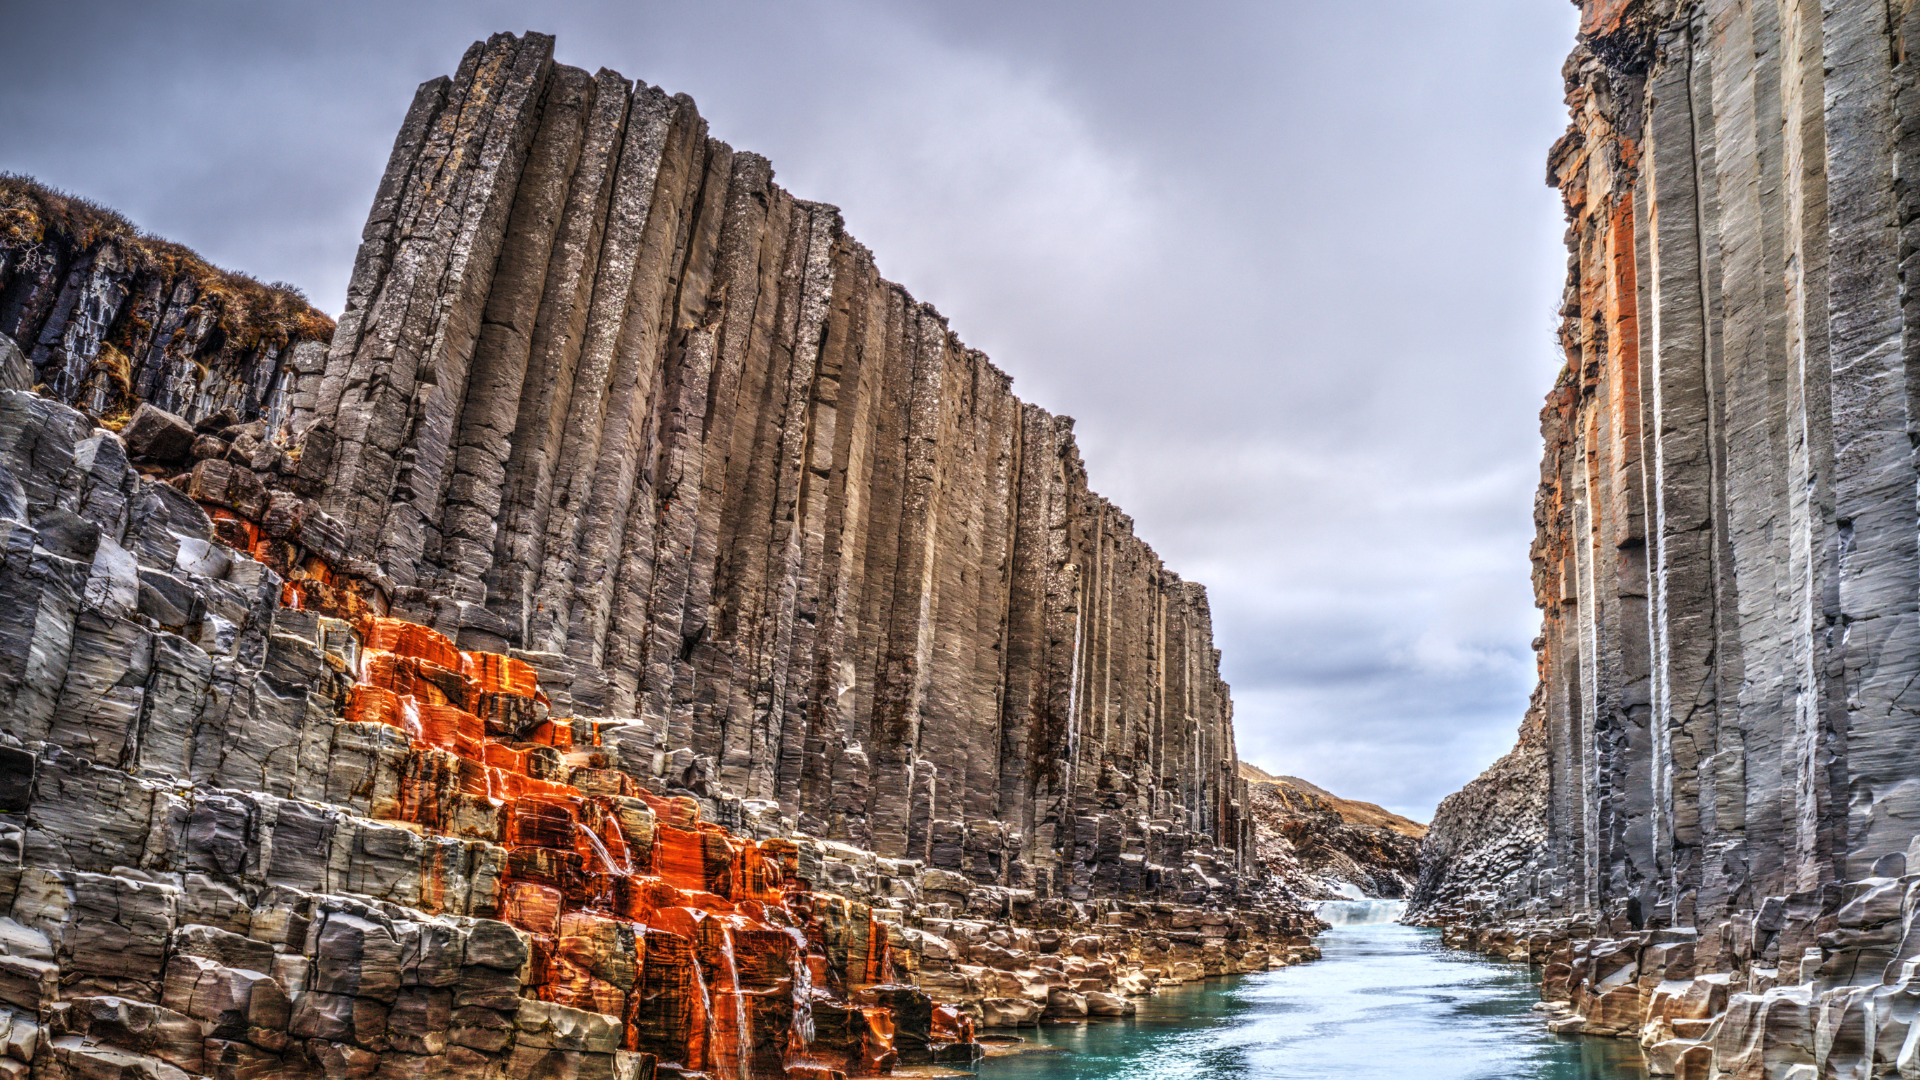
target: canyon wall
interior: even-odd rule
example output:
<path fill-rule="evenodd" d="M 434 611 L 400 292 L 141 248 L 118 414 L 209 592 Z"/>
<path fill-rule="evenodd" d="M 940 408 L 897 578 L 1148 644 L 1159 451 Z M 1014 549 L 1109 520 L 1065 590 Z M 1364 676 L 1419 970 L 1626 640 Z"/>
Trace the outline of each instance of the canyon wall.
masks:
<path fill-rule="evenodd" d="M 347 541 L 345 569 L 376 586 L 388 607 L 472 646 L 525 658 L 578 709 L 644 720 L 690 790 L 774 801 L 806 831 L 1053 896 L 1205 891 L 1188 866 L 1230 879 L 1247 845 L 1227 689 L 1219 677 L 1205 592 L 1164 567 L 1120 511 L 1090 490 L 1067 421 L 1013 397 L 1009 379 L 879 270 L 831 207 L 795 199 L 775 184 L 768 161 L 712 138 L 690 99 L 552 63 L 552 40 L 531 35 L 476 44 L 454 77 L 423 84 L 404 123 L 368 222 L 345 308 L 317 382 L 293 395 L 288 427 Z"/>
<path fill-rule="evenodd" d="M 1545 447 L 1532 556 L 1542 626 L 1539 688 L 1522 751 L 1538 764 L 1481 779 L 1542 814 L 1542 841 L 1522 859 L 1437 863 L 1449 848 L 1482 844 L 1470 824 L 1444 814 L 1427 841 L 1436 871 L 1421 891 L 1425 918 L 1462 922 L 1502 948 L 1549 958 L 1547 992 L 1571 1001 L 1563 1030 L 1626 1031 L 1663 1046 L 1655 1071 L 1747 1076 L 1906 1074 L 1915 1053 L 1902 1008 L 1920 950 L 1907 863 L 1920 820 L 1920 554 L 1914 449 L 1920 411 L 1919 190 L 1912 175 L 1920 148 L 1920 13 L 1910 3 L 1585 0 L 1577 47 L 1564 68 L 1572 125 L 1548 158 L 1549 181 L 1565 196 L 1570 254 L 1561 333 L 1567 363 L 1541 414 Z M 1519 916 L 1546 921 L 1508 933 L 1486 924 Z"/>
<path fill-rule="evenodd" d="M 1419 869 L 1419 842 L 1427 827 L 1367 802 L 1343 799 L 1298 777 L 1271 775 L 1243 760 L 1237 770 L 1249 785 L 1248 813 L 1254 825 L 1254 862 L 1273 889 L 1305 902 L 1351 900 L 1352 889 L 1372 898 L 1403 899 L 1410 895 Z"/>
<path fill-rule="evenodd" d="M 421 86 L 378 191 L 338 327 L 292 291 L 223 271 L 87 202 L 0 175 L 0 1075 L 45 1078 L 501 1076 L 826 1080 L 978 1054 L 972 1028 L 1127 1014 L 1158 985 L 1312 959 L 1316 921 L 1256 863 L 1204 590 L 1171 574 L 1087 482 L 1067 422 L 1011 396 L 1008 379 L 878 271 L 831 208 L 791 198 L 763 160 L 710 138 L 689 99 L 552 63 L 552 39 L 533 34 L 477 42 L 454 75 Z"/>
<path fill-rule="evenodd" d="M 210 365 L 172 328 L 206 307 L 184 285 L 126 270 L 128 242 L 85 236 L 79 252 L 11 239 L 0 331 L 20 341 L 49 396 L 109 418 L 143 400 L 189 420 L 260 425 L 240 451 L 268 487 L 300 497 L 285 510 L 339 575 L 316 588 L 351 592 L 372 609 L 429 625 L 465 647 L 513 655 L 533 665 L 565 711 L 644 721 L 682 789 L 717 804 L 769 800 L 804 831 L 1048 896 L 1230 894 L 1251 838 L 1205 590 L 1165 568 L 1119 509 L 1091 491 L 1066 420 L 1013 397 L 1008 378 L 878 269 L 832 207 L 797 200 L 773 183 L 768 161 L 714 139 L 687 97 L 552 63 L 552 40 L 538 34 L 476 43 L 455 74 L 419 88 L 373 203 L 338 330 L 263 345 L 222 343 Z M 215 468 L 197 497 L 253 481 Z"/>

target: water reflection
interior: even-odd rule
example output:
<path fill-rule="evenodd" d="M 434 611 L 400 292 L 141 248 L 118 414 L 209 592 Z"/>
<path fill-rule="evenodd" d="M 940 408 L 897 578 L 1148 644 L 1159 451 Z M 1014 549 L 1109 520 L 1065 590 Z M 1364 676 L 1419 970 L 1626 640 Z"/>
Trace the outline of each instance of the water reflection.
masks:
<path fill-rule="evenodd" d="M 1058 1052 L 988 1060 L 980 1064 L 980 1080 L 1229 1080 L 1241 1077 L 1280 1080 L 1644 1080 L 1646 1075 L 1637 1045 L 1628 1040 L 1564 1038 L 1547 1035 L 1530 1007 L 1537 999 L 1527 966 L 1500 964 L 1441 946 L 1436 932 L 1394 925 L 1336 927 L 1319 938 L 1325 960 L 1281 971 L 1190 985 L 1144 1000 L 1134 1020 L 1059 1027 L 1023 1033 Z"/>

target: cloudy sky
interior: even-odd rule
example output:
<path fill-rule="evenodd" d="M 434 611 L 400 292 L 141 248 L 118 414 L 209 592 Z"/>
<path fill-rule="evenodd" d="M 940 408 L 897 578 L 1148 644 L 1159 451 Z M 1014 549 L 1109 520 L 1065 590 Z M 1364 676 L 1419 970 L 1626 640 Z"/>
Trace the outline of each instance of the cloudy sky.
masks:
<path fill-rule="evenodd" d="M 1209 586 L 1244 759 L 1419 818 L 1510 746 L 1533 678 L 1527 549 L 1538 457 L 1537 407 L 1559 366 L 1551 334 L 1565 256 L 1557 197 L 1542 184 L 1545 150 L 1565 124 L 1558 68 L 1572 42 L 1575 10 L 1562 0 L 1140 2 L 1136 0 L 779 0 L 535 4 L 480 1 L 8 3 L 8 58 L 0 67 L 0 166 L 106 203 L 221 265 L 296 285 L 337 313 L 363 217 L 413 86 L 452 69 L 469 41 L 501 29 L 557 33 L 559 60 L 691 93 L 717 136 L 770 157 L 789 191 L 838 205 L 888 275 L 949 315 L 955 329 L 1014 376 L 1021 396 L 1074 418 L 1095 488 L 1120 504 L 1172 568 Z"/>

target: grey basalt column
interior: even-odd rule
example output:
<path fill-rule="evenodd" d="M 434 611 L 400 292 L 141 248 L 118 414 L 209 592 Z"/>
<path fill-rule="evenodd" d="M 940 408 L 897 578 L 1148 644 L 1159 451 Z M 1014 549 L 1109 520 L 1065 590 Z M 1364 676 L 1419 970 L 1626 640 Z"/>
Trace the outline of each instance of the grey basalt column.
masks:
<path fill-rule="evenodd" d="M 833 587 L 824 613 L 816 671 L 819 718 L 809 729 L 808 768 L 802 776 L 802 805 L 815 807 L 830 836 L 850 836 L 848 821 L 857 820 L 864 836 L 867 717 L 861 710 L 863 684 L 872 692 L 876 653 L 863 644 L 868 640 L 864 615 L 872 602 L 873 572 L 866 561 L 878 507 L 874 476 L 882 438 L 883 386 L 889 369 L 887 344 L 894 292 L 879 279 L 869 251 L 844 235 L 841 242 L 847 269 L 835 275 L 837 308 L 840 287 L 845 286 L 846 316 L 842 332 L 838 318 L 828 329 L 846 361 L 841 378 L 834 384 L 835 471 L 845 498 L 829 503 L 840 511 L 837 524 L 829 517 L 829 541 L 837 548 L 832 575 Z M 818 744 L 821 756 L 814 758 L 811 747 Z"/>
<path fill-rule="evenodd" d="M 1861 0 L 1843 0 L 1826 9 L 1825 28 L 1829 242 L 1829 331 L 1835 471 L 1834 490 L 1840 558 L 1839 608 L 1846 634 L 1848 878 L 1864 877 L 1878 857 L 1903 849 L 1920 806 L 1920 786 L 1911 783 L 1910 750 L 1920 732 L 1920 626 L 1916 626 L 1916 550 L 1915 479 L 1909 430 L 1913 420 L 1907 380 L 1899 246 L 1891 158 L 1896 130 L 1891 105 L 1891 59 L 1883 9 Z"/>
<path fill-rule="evenodd" d="M 1078 456 L 1071 436 L 1072 420 L 1064 417 L 1049 417 L 1049 436 L 1043 450 L 1048 459 L 1047 471 L 1044 636 L 1045 659 L 1040 691 L 1043 706 L 1035 717 L 1033 803 L 1034 825 L 1029 842 L 1034 860 L 1050 865 L 1069 852 L 1075 831 L 1072 797 L 1078 753 L 1077 706 L 1079 660 L 1082 648 L 1080 610 L 1084 600 L 1080 568 L 1072 559 L 1071 503 L 1079 470 Z"/>
<path fill-rule="evenodd" d="M 413 585 L 437 524 L 457 414 L 465 392 L 469 361 L 521 170 L 538 121 L 540 101 L 551 64 L 552 38 L 532 33 L 520 39 L 501 34 L 470 51 L 426 133 L 393 213 L 391 259 L 351 332 L 332 346 L 317 409 L 323 418 L 331 413 L 334 440 L 325 508 L 347 526 L 355 556 L 376 556 L 380 569 L 402 588 Z"/>
<path fill-rule="evenodd" d="M 673 391 L 662 414 L 658 487 L 662 501 L 650 601 L 651 623 L 642 714 L 666 720 L 669 747 L 677 748 L 693 746 L 692 713 L 676 690 L 677 678 L 689 648 L 683 636 L 687 576 L 700 500 L 699 453 L 714 355 L 715 335 L 711 327 L 697 327 L 686 334 Z"/>
<path fill-rule="evenodd" d="M 796 255 L 801 285 L 793 295 L 795 308 L 789 331 L 783 314 L 783 336 L 792 335 L 788 377 L 777 395 L 778 436 L 770 456 L 774 477 L 764 558 L 766 567 L 753 670 L 754 688 L 749 789 L 766 799 L 780 796 L 782 763 L 797 756 L 786 749 L 804 747 L 805 703 L 797 697 L 807 691 L 810 665 L 798 662 L 818 624 L 817 617 L 801 621 L 798 608 L 803 587 L 811 592 L 812 582 L 802 578 L 807 539 L 802 519 L 809 514 L 802 501 L 816 381 L 820 371 L 822 336 L 833 290 L 831 254 L 839 225 L 837 210 L 805 204 L 795 224 L 805 224 L 789 245 L 790 255 Z"/>
<path fill-rule="evenodd" d="M 1015 407 L 1018 425 L 1014 441 L 1016 479 L 1011 528 L 1008 608 L 1000 714 L 999 779 L 995 817 L 1030 836 L 1033 828 L 1033 782 L 1036 771 L 1035 723 L 1045 709 L 1044 666 L 1046 647 L 1046 587 L 1050 464 L 1054 463 L 1051 416 L 1037 406 L 1019 402 Z"/>
<path fill-rule="evenodd" d="M 745 195 L 703 209 L 701 233 L 713 239 L 698 250 L 708 253 L 692 269 L 722 306 L 699 478 L 701 490 L 685 598 L 685 638 L 693 649 L 681 679 L 702 688 L 702 698 L 694 703 L 695 750 L 723 760 L 730 721 L 744 726 L 751 691 L 744 685 L 742 643 L 738 640 L 732 599 L 734 542 L 746 503 L 756 494 L 749 491 L 750 449 L 760 432 L 761 411 L 776 355 L 783 369 L 791 354 L 774 348 L 781 289 L 772 283 L 786 265 L 795 224 L 791 203 L 782 203 L 783 221 L 769 222 L 770 192 L 762 188 L 765 203 Z M 709 172 L 747 185 L 771 183 L 771 172 L 758 157 L 742 162 L 740 171 Z M 780 286 L 798 287 L 790 276 Z"/>
<path fill-rule="evenodd" d="M 601 453 L 611 417 L 616 439 L 627 434 L 634 375 L 630 354 L 623 354 L 644 233 L 655 207 L 656 183 L 673 126 L 686 124 L 670 100 L 657 90 L 642 88 L 635 93 L 612 190 L 591 301 L 555 467 L 545 525 L 540 572 L 527 619 L 526 648 L 566 653 L 577 576 L 584 560 L 600 565 L 615 553 L 591 546 L 605 541 L 606 520 L 591 513 L 592 490 L 603 463 Z"/>
<path fill-rule="evenodd" d="M 1834 737 L 1836 715 L 1844 724 L 1845 704 L 1827 630 L 1837 612 L 1837 543 L 1832 500 L 1833 452 L 1827 336 L 1827 209 L 1826 205 L 1822 9 L 1818 3 L 1794 3 L 1783 11 L 1783 90 L 1786 130 L 1784 171 L 1790 179 L 1786 208 L 1788 417 L 1790 518 L 1792 523 L 1794 611 L 1800 625 L 1796 632 L 1798 691 L 1794 704 L 1795 873 L 1789 891 L 1810 891 L 1836 879 L 1844 869 L 1845 811 L 1834 802 L 1845 790 L 1845 750 Z"/>
<path fill-rule="evenodd" d="M 544 555 L 545 529 L 555 465 L 570 413 L 575 371 L 584 335 L 605 232 L 608 205 L 626 130 L 632 86 L 616 73 L 603 69 L 596 74 L 594 104 L 586 120 L 581 153 L 553 244 L 528 353 L 527 368 L 511 440 L 493 561 L 487 579 L 487 605 L 525 642 L 527 613 Z"/>
<path fill-rule="evenodd" d="M 1686 39 L 1672 40 L 1669 63 L 1655 73 L 1649 89 L 1653 105 L 1645 149 L 1645 180 L 1654 209 L 1650 304 L 1658 313 L 1644 373 L 1657 417 L 1657 442 L 1652 472 L 1656 511 L 1651 540 L 1660 689 L 1655 702 L 1670 841 L 1671 883 L 1680 905 L 1699 887 L 1702 864 L 1701 765 L 1714 751 L 1718 725 L 1713 665 L 1714 585 L 1712 574 L 1712 483 L 1705 374 L 1706 314 L 1702 293 L 1698 167 Z"/>
<path fill-rule="evenodd" d="M 609 709 L 618 716 L 639 711 L 651 623 L 648 605 L 653 589 L 661 510 L 658 495 L 668 405 L 682 392 L 675 379 L 684 369 L 675 363 L 676 340 L 687 329 L 678 323 L 679 279 L 706 169 L 706 138 L 690 100 L 676 95 L 671 104 L 677 115 L 661 158 L 654 205 L 644 233 L 631 302 L 630 333 L 644 333 L 648 342 L 641 363 L 650 367 L 644 426 L 629 433 L 634 456 L 631 493 L 626 497 L 626 522 L 620 533 L 617 561 L 612 551 L 603 553 L 614 573 L 610 595 L 603 595 L 606 584 L 596 581 L 577 597 L 587 621 L 573 623 L 574 649 L 598 648 L 598 662 L 611 679 Z M 631 408 L 644 407 L 637 395 Z"/>
<path fill-rule="evenodd" d="M 755 758 L 755 704 L 767 691 L 758 669 L 764 657 L 766 621 L 781 615 L 765 606 L 765 590 L 779 584 L 769 580 L 768 547 L 773 530 L 779 451 L 793 363 L 811 215 L 772 183 L 772 169 L 758 155 L 736 154 L 726 217 L 721 227 L 715 291 L 728 297 L 714 391 L 727 397 L 711 405 L 702 508 L 718 511 L 702 523 L 713 553 L 708 634 L 729 647 L 705 652 L 702 679 L 726 687 L 725 700 L 715 704 L 714 735 L 720 776 L 730 787 L 765 798 L 765 779 L 750 776 L 762 762 Z"/>
<path fill-rule="evenodd" d="M 1784 199 L 1791 179 L 1785 171 L 1781 86 L 1780 9 L 1763 6 L 1728 18 L 1714 112 L 1735 121 L 1721 125 L 1715 159 L 1721 202 L 1723 315 L 1722 320 L 1728 540 L 1739 587 L 1733 616 L 1739 621 L 1741 667 L 1737 701 L 1742 756 L 1741 855 L 1756 895 L 1788 893 L 1796 876 L 1786 864 L 1795 817 L 1794 706 L 1804 662 L 1806 625 L 1791 597 L 1792 537 L 1788 462 L 1788 344 L 1784 335 L 1786 244 Z"/>
<path fill-rule="evenodd" d="M 976 592 L 974 632 L 979 643 L 968 717 L 962 723 L 969 739 L 966 759 L 965 808 L 967 819 L 1006 822 L 999 812 L 1005 742 L 998 722 L 1004 715 L 1009 659 L 1008 641 L 1015 613 L 1012 600 L 1015 515 L 1020 496 L 1019 448 L 1024 408 L 1011 392 L 1012 380 L 980 354 L 978 359 L 983 490 L 980 527 L 983 535 Z"/>
<path fill-rule="evenodd" d="M 868 810 L 874 851 L 896 858 L 907 852 L 909 786 L 914 780 L 932 640 L 931 610 L 934 572 L 934 529 L 940 509 L 937 476 L 941 406 L 945 393 L 947 337 L 945 324 L 928 307 L 916 306 L 906 313 L 915 330 L 911 343 L 911 381 L 906 402 L 905 452 L 897 554 L 894 566 L 890 624 L 883 645 L 873 704 L 873 744 L 869 747 L 875 779 Z"/>
<path fill-rule="evenodd" d="M 679 201 L 674 183 L 682 173 L 668 165 L 676 103 L 656 90 L 637 100 L 627 145 L 640 144 L 638 172 L 650 172 L 645 223 L 638 232 L 630 286 L 613 351 L 593 467 L 585 478 L 589 493 L 579 513 L 571 571 L 573 592 L 567 604 L 566 652 L 584 666 L 605 667 L 607 635 L 615 601 L 625 537 L 637 502 L 644 514 L 651 511 L 652 493 L 642 474 L 643 463 L 651 456 L 657 385 L 671 331 L 661 315 L 672 261 L 671 238 L 678 233 L 678 217 L 668 209 Z M 553 581 L 556 594 L 563 581 Z"/>
<path fill-rule="evenodd" d="M 520 185 L 475 348 L 455 445 L 453 473 L 442 517 L 442 599 L 477 603 L 485 600 L 485 577 L 492 565 L 496 528 L 507 483 L 507 465 L 528 370 L 528 362 L 556 238 L 560 232 L 571 182 L 578 167 L 598 87 L 592 76 L 578 68 L 555 68 Z"/>
<path fill-rule="evenodd" d="M 863 524 L 866 433 L 870 427 L 871 391 L 864 383 L 863 342 L 872 287 L 870 262 L 845 233 L 836 211 L 821 206 L 829 242 L 825 275 L 832 289 L 825 299 L 816 375 L 809 392 L 809 416 L 797 507 L 798 559 L 787 712 L 782 727 L 774 795 L 786 810 L 802 814 L 817 835 L 829 809 L 824 791 L 845 740 L 845 703 L 855 681 L 845 656 L 850 594 L 857 590 L 854 555 Z"/>
<path fill-rule="evenodd" d="M 726 178 L 713 156 L 725 146 L 704 138 L 688 147 L 685 193 L 675 244 L 679 291 L 662 303 L 673 332 L 663 379 L 657 441 L 659 455 L 653 490 L 658 512 L 649 592 L 645 675 L 639 699 L 642 714 L 666 724 L 670 748 L 697 747 L 692 701 L 692 654 L 705 625 L 705 609 L 692 610 L 689 600 L 703 499 L 703 475 L 721 310 L 709 310 L 706 300 L 712 253 L 719 226 L 718 202 L 726 193 L 707 193 L 708 183 Z"/>
<path fill-rule="evenodd" d="M 874 427 L 869 443 L 867 518 L 863 549 L 859 552 L 863 582 L 854 630 L 855 686 L 849 737 L 863 747 L 862 763 L 870 767 L 882 738 L 876 717 L 885 674 L 888 640 L 893 625 L 905 483 L 908 419 L 917 326 L 915 301 L 896 285 L 877 283 L 871 327 L 869 361 L 875 369 Z M 866 798 L 844 807 L 845 820 L 863 836 L 871 836 L 867 808 L 871 793 L 861 781 Z M 836 786 L 844 786 L 850 766 L 836 771 Z"/>
<path fill-rule="evenodd" d="M 648 696 L 663 695 L 676 737 L 670 745 L 690 747 L 703 757 L 713 755 L 717 738 L 711 695 L 727 692 L 731 683 L 706 685 L 707 700 L 696 700 L 696 672 L 710 650 L 711 595 L 722 485 L 718 479 L 724 468 L 724 451 L 715 452 L 721 419 L 731 404 L 739 373 L 727 369 L 725 321 L 734 307 L 715 287 L 734 153 L 726 144 L 708 138 L 695 181 L 690 173 L 690 190 L 696 193 L 683 218 L 682 258 L 678 265 L 679 290 L 671 306 L 675 334 L 685 333 L 690 358 L 697 326 L 710 339 L 700 347 L 712 349 L 702 368 L 701 415 L 689 432 L 698 432 L 680 451 L 683 473 L 657 496 L 674 504 L 662 507 L 662 538 L 657 545 L 653 601 L 654 639 L 649 658 Z M 680 364 L 681 378 L 694 378 L 694 369 Z M 665 531 L 672 514 L 674 540 L 669 544 Z M 668 623 L 675 627 L 669 638 L 659 632 Z M 683 728 L 688 741 L 678 741 Z"/>
<path fill-rule="evenodd" d="M 932 803 L 931 819 L 949 823 L 961 819 L 964 794 L 966 740 L 962 725 L 974 718 L 966 713 L 977 645 L 972 622 L 977 596 L 966 584 L 979 572 L 978 531 L 981 470 L 972 418 L 976 405 L 973 354 L 948 330 L 943 357 L 943 392 L 937 424 L 934 484 L 940 509 L 930 526 L 929 633 L 924 704 L 921 710 L 920 756 L 932 764 L 941 778 Z"/>

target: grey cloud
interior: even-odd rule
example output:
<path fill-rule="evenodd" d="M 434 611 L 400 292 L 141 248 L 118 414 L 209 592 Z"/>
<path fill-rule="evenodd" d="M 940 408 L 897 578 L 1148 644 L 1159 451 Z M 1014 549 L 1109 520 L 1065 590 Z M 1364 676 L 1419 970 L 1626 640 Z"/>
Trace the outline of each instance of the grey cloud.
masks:
<path fill-rule="evenodd" d="M 1208 584 L 1247 758 L 1420 817 L 1509 745 L 1530 686 L 1535 627 L 1526 562 L 1538 452 L 1536 410 L 1559 364 L 1551 336 L 1564 257 L 1557 197 L 1540 184 L 1545 149 L 1565 124 L 1557 69 L 1571 40 L 1573 8 L 1546 0 L 1213 3 L 815 0 L 568 4 L 341 0 L 325 5 L 81 2 L 9 10 L 10 60 L 0 68 L 0 164 L 94 198 L 230 267 L 302 285 L 323 307 L 337 308 L 367 202 L 414 84 L 449 70 L 474 37 L 530 28 L 558 34 L 560 59 L 692 93 L 718 136 L 767 155 L 796 194 L 837 204 L 889 275 L 946 312 L 957 330 L 1014 376 L 1022 396 L 1073 417 L 1095 486 L 1134 515 L 1137 529 L 1182 575 Z"/>

